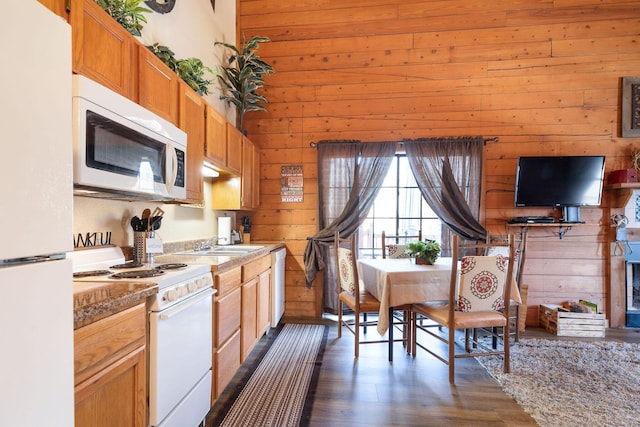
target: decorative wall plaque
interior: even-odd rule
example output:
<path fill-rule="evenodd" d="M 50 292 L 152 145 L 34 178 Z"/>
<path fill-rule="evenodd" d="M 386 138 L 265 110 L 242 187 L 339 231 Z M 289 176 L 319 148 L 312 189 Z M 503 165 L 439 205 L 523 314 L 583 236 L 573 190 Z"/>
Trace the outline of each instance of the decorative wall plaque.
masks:
<path fill-rule="evenodd" d="M 297 165 L 293 166 L 281 166 L 281 202 L 302 202 L 304 193 L 303 188 L 303 169 L 302 165 Z"/>
<path fill-rule="evenodd" d="M 622 84 L 622 98 L 621 115 L 622 137 L 627 137 L 640 138 L 640 77 L 623 77 Z"/>

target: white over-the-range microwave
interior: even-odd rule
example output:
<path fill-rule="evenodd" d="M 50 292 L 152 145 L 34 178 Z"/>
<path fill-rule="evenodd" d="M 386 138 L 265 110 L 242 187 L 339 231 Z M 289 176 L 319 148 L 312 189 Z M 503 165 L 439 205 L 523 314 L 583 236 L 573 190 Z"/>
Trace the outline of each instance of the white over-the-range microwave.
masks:
<path fill-rule="evenodd" d="M 186 173 L 187 135 L 171 123 L 139 105 L 84 76 L 73 75 L 73 130 L 74 152 L 74 191 L 75 195 L 126 200 L 170 200 L 186 198 Z"/>

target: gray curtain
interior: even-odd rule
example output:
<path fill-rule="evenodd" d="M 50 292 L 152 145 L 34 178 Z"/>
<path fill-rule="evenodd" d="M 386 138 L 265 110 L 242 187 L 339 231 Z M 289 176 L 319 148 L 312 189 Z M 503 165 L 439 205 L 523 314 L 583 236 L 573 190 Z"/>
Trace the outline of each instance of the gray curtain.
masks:
<path fill-rule="evenodd" d="M 429 138 L 407 141 L 403 141 L 408 161 L 423 196 L 429 205 L 447 227 L 443 228 L 442 237 L 443 254 L 449 253 L 449 244 L 452 231 L 466 239 L 475 240 L 485 240 L 487 231 L 479 222 L 482 170 L 483 137 L 462 137 L 460 138 Z"/>
<path fill-rule="evenodd" d="M 334 310 L 337 306 L 337 299 L 335 293 L 335 281 L 332 272 L 336 269 L 332 262 L 332 245 L 336 230 L 346 238 L 356 231 L 369 212 L 392 161 L 396 150 L 397 142 L 371 143 L 364 143 L 356 141 L 326 141 L 318 143 L 318 179 L 319 231 L 315 236 L 307 238 L 308 242 L 304 254 L 306 285 L 310 287 L 318 272 L 327 269 L 324 279 L 324 306 Z"/>

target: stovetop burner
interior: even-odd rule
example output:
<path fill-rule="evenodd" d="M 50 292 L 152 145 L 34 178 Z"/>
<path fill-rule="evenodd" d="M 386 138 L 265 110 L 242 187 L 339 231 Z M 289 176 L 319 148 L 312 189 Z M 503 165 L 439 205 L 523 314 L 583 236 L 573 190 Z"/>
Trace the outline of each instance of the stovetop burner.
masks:
<path fill-rule="evenodd" d="M 117 269 L 127 269 L 138 268 L 143 267 L 143 264 L 138 262 L 125 262 L 127 263 L 112 265 L 114 266 L 110 266 L 110 268 Z"/>
<path fill-rule="evenodd" d="M 81 278 L 94 277 L 105 276 L 113 273 L 109 270 L 93 270 L 91 271 L 77 272 L 73 273 L 73 277 L 76 278 Z"/>
<path fill-rule="evenodd" d="M 159 276 L 165 274 L 165 271 L 157 269 L 147 269 L 145 270 L 138 270 L 122 272 L 114 274 L 110 276 L 111 278 L 122 279 L 135 279 L 152 277 Z"/>
<path fill-rule="evenodd" d="M 188 265 L 183 263 L 168 263 L 166 264 L 162 264 L 155 267 L 154 268 L 154 269 L 165 270 L 171 270 L 180 269 L 188 267 Z"/>

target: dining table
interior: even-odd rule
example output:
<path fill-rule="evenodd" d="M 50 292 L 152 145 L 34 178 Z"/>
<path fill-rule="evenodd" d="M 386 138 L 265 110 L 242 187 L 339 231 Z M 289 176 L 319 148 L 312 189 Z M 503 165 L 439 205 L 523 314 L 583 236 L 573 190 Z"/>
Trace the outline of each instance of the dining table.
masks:
<path fill-rule="evenodd" d="M 380 335 L 384 335 L 388 330 L 390 346 L 392 345 L 392 331 L 389 327 L 392 320 L 394 307 L 418 303 L 434 301 L 448 301 L 450 287 L 452 263 L 452 257 L 440 257 L 432 265 L 416 264 L 414 258 L 390 258 L 358 259 L 358 270 L 359 278 L 367 291 L 380 301 L 380 306 L 377 329 Z M 514 277 L 511 289 L 511 300 L 517 303 L 521 303 L 521 299 L 517 284 Z M 390 348 L 390 360 L 392 355 Z"/>

